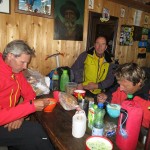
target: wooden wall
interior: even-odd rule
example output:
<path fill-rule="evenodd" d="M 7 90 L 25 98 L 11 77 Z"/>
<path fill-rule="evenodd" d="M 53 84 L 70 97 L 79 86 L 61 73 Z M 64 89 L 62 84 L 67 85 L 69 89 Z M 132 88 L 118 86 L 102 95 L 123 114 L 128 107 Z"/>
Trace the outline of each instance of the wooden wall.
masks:
<path fill-rule="evenodd" d="M 15 13 L 15 0 L 11 0 L 11 14 L 6 14 L 0 13 L 0 52 L 2 52 L 7 43 L 13 40 L 17 39 L 21 39 L 27 41 L 31 47 L 33 47 L 36 51 L 36 57 L 32 59 L 32 60 L 29 66 L 30 67 L 40 71 L 41 73 L 45 75 L 50 72 L 50 70 L 56 68 L 56 62 L 54 57 L 47 60 L 45 60 L 46 56 L 52 54 L 56 53 L 57 50 L 62 53 L 64 53 L 64 56 L 59 56 L 61 66 L 71 66 L 80 53 L 86 49 L 87 34 L 88 24 L 88 0 L 85 0 L 84 22 L 84 26 L 83 41 L 69 41 L 53 40 L 54 24 L 54 20 L 46 18 L 17 13 Z M 120 26 L 123 24 L 131 25 L 133 24 L 135 9 L 111 2 L 107 0 L 95 0 L 94 6 L 94 10 L 91 11 L 102 13 L 102 8 L 105 7 L 110 10 L 110 15 L 114 16 L 119 17 L 119 22 L 116 45 L 115 54 L 115 59 L 119 59 L 120 63 L 130 62 L 131 61 L 136 62 L 142 66 L 150 66 L 150 62 L 148 61 L 150 58 L 150 54 L 147 54 L 147 59 L 137 59 L 137 42 L 134 42 L 133 46 L 119 46 Z M 126 13 L 124 18 L 120 18 L 120 8 L 124 8 Z M 149 13 L 143 12 L 141 22 L 141 26 L 144 26 L 143 21 L 145 14 L 150 15 Z M 149 28 L 150 26 L 150 18 L 149 20 Z"/>

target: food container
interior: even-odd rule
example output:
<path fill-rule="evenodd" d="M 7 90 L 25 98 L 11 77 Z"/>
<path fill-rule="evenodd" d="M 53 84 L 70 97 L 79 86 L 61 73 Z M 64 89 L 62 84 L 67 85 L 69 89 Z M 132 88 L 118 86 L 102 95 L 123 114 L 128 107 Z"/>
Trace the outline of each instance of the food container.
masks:
<path fill-rule="evenodd" d="M 74 91 L 74 89 L 75 91 L 77 87 L 77 83 L 73 82 L 68 82 L 66 85 L 66 93 L 69 94 L 73 95 Z"/>
<path fill-rule="evenodd" d="M 44 108 L 44 112 L 52 112 L 56 105 L 57 101 L 57 100 L 53 98 L 49 98 L 50 103 L 49 104 L 49 105 Z"/>
<path fill-rule="evenodd" d="M 107 112 L 108 113 L 110 117 L 115 118 L 119 117 L 120 113 L 121 106 L 117 104 L 107 104 L 106 108 Z"/>
<path fill-rule="evenodd" d="M 86 150 L 112 150 L 113 149 L 113 145 L 111 141 L 108 139 L 104 137 L 98 136 L 89 136 L 91 137 L 87 138 L 86 143 Z"/>
<path fill-rule="evenodd" d="M 84 90 L 74 90 L 74 95 L 77 99 L 79 96 L 82 96 L 83 99 L 85 96 L 86 91 Z"/>

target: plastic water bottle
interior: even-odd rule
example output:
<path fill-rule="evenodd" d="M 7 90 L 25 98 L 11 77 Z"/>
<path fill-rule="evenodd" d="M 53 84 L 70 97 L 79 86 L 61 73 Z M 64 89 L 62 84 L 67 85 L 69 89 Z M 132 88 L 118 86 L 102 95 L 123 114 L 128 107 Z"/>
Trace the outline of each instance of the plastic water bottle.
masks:
<path fill-rule="evenodd" d="M 55 70 L 52 77 L 52 89 L 53 91 L 58 90 L 59 90 L 59 76 L 57 70 Z"/>
<path fill-rule="evenodd" d="M 91 100 L 89 103 L 88 116 L 88 127 L 92 130 L 94 119 L 95 113 L 96 108 L 97 110 L 97 105 L 93 103 L 91 105 Z"/>
<path fill-rule="evenodd" d="M 66 87 L 66 85 L 69 81 L 69 78 L 67 70 L 63 70 L 63 72 L 60 79 L 60 90 L 64 92 Z"/>
<path fill-rule="evenodd" d="M 98 107 L 95 111 L 94 121 L 92 131 L 92 136 L 103 136 L 104 121 L 105 109 L 103 109 L 103 103 L 98 103 Z"/>

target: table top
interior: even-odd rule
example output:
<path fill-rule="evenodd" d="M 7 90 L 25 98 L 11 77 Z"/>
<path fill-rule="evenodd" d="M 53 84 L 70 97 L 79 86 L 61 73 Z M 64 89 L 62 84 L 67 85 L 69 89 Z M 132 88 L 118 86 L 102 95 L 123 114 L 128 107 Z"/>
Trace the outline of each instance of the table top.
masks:
<path fill-rule="evenodd" d="M 91 131 L 87 126 L 87 129 L 85 135 L 81 138 L 76 138 L 72 136 L 72 117 L 75 113 L 75 110 L 68 111 L 64 110 L 62 106 L 59 104 L 57 104 L 53 111 L 54 112 L 49 113 L 43 112 L 36 112 L 34 116 L 43 126 L 51 140 L 55 147 L 59 150 L 85 150 L 85 142 L 88 137 L 91 136 Z M 112 141 L 114 148 L 112 149 L 116 150 L 120 150 L 118 149 L 115 143 L 115 138 L 114 136 L 110 138 L 108 138 Z M 139 143 L 138 142 L 137 150 L 142 150 L 143 148 L 143 146 Z M 106 120 L 116 122 L 116 120 L 112 118 L 106 117 L 105 118 Z"/>

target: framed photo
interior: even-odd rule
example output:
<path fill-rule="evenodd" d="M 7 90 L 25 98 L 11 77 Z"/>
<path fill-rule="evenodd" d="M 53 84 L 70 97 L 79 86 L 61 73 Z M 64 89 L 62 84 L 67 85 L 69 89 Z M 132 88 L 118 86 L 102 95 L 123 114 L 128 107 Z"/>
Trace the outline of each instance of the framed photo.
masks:
<path fill-rule="evenodd" d="M 94 9 L 94 0 L 89 0 L 88 8 L 90 9 Z"/>
<path fill-rule="evenodd" d="M 82 41 L 83 39 L 83 33 L 84 15 L 84 7 L 85 1 L 83 0 L 55 0 L 54 13 L 55 11 L 54 24 L 54 40 L 67 40 L 78 41 Z"/>
<path fill-rule="evenodd" d="M 39 16 L 40 17 L 53 18 L 54 12 L 54 0 L 14 0 L 16 1 L 15 4 L 16 5 L 15 8 L 15 12 L 19 13 L 23 13 L 29 15 Z"/>
<path fill-rule="evenodd" d="M 147 25 L 149 21 L 149 16 L 147 15 L 145 15 L 144 20 L 144 24 L 146 24 Z"/>
<path fill-rule="evenodd" d="M 0 0 L 0 13 L 3 13 L 10 14 L 10 0 Z"/>
<path fill-rule="evenodd" d="M 123 25 L 121 26 L 120 41 L 120 45 L 125 46 L 129 46 L 133 45 L 133 35 L 134 27 L 133 26 Z"/>
<path fill-rule="evenodd" d="M 123 18 L 125 17 L 125 9 L 123 8 L 121 8 L 120 17 Z"/>

